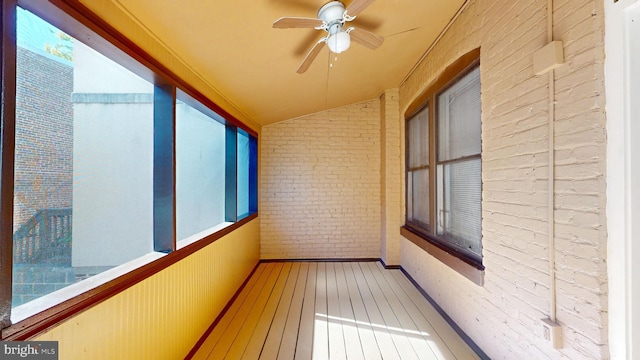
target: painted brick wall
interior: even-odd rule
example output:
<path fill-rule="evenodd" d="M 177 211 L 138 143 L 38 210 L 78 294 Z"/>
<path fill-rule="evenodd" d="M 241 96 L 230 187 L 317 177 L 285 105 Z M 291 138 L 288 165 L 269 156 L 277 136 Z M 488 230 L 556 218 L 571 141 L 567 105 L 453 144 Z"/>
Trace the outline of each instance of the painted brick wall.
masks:
<path fill-rule="evenodd" d="M 380 100 L 373 100 L 277 123 L 263 127 L 261 135 L 261 189 L 260 207 L 261 229 L 261 255 L 262 259 L 277 258 L 345 258 L 380 257 Z"/>
<path fill-rule="evenodd" d="M 476 286 L 405 239 L 401 244 L 401 264 L 492 359 L 608 359 L 605 188 L 605 130 L 603 60 L 603 6 L 600 0 L 554 0 L 554 38 L 564 42 L 565 64 L 555 71 L 555 229 L 557 282 L 557 318 L 562 327 L 565 347 L 555 351 L 543 339 L 540 320 L 549 316 L 548 212 L 547 208 L 548 150 L 548 76 L 533 76 L 531 55 L 546 43 L 546 1 L 473 0 L 437 45 L 400 89 L 401 112 L 450 63 L 473 48 L 481 47 L 483 171 L 483 252 L 486 269 L 484 287 Z"/>
<path fill-rule="evenodd" d="M 388 265 L 400 265 L 400 241 L 401 237 L 398 230 L 404 223 L 402 201 L 398 201 L 404 197 L 403 189 L 404 173 L 404 159 L 401 152 L 402 148 L 401 134 L 404 124 L 404 119 L 400 117 L 399 104 L 399 89 L 387 89 L 381 98 L 381 220 L 381 259 Z"/>

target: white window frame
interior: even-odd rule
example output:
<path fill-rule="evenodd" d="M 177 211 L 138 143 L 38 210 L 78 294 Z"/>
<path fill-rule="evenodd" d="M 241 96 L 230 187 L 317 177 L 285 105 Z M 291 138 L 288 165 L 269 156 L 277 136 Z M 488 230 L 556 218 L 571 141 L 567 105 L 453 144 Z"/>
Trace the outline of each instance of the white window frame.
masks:
<path fill-rule="evenodd" d="M 636 101 L 640 94 L 640 2 L 636 0 L 606 0 L 605 5 L 605 73 L 607 132 L 607 222 L 608 236 L 607 263 L 609 298 L 609 340 L 610 358 L 615 359 L 631 359 L 640 357 L 640 234 L 640 171 L 640 143 L 636 140 L 640 135 L 640 104 Z"/>

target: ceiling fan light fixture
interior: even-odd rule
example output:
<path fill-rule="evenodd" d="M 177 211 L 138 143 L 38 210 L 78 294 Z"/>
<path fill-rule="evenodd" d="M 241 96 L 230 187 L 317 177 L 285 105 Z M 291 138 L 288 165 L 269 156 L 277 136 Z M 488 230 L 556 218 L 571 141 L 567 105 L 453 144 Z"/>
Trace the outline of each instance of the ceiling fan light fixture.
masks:
<path fill-rule="evenodd" d="M 350 46 L 350 42 L 351 42 L 349 33 L 343 31 L 339 31 L 329 36 L 327 40 L 327 44 L 330 51 L 336 54 L 342 53 L 347 50 Z"/>
<path fill-rule="evenodd" d="M 353 27 L 348 27 L 345 31 L 344 27 L 346 23 L 355 20 L 358 15 L 376 0 L 351 0 L 350 5 L 346 8 L 341 1 L 331 1 L 322 6 L 319 10 L 317 18 L 295 17 L 282 17 L 276 20 L 273 24 L 273 28 L 311 28 L 318 30 L 326 31 L 327 35 L 318 40 L 307 54 L 298 68 L 297 73 L 301 74 L 305 72 L 324 47 L 327 46 L 330 52 L 336 54 L 342 53 L 350 48 L 352 34 L 354 42 L 372 49 L 376 49 L 383 44 L 384 38 L 371 32 Z"/>

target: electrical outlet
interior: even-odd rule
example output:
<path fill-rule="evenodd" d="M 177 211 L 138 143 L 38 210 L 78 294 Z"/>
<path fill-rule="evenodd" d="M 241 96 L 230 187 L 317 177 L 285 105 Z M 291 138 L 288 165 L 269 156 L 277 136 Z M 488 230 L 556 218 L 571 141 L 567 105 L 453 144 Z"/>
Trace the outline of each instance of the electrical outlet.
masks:
<path fill-rule="evenodd" d="M 547 318 L 546 319 L 542 319 L 543 333 L 544 338 L 547 342 L 551 344 L 554 349 L 558 349 L 562 348 L 562 335 L 561 328 L 560 324 L 554 322 Z"/>

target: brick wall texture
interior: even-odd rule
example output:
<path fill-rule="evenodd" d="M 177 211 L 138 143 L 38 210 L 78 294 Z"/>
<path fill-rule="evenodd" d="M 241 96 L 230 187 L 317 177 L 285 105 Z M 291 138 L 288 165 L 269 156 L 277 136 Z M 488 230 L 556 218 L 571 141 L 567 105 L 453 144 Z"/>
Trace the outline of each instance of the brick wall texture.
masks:
<path fill-rule="evenodd" d="M 563 40 L 565 63 L 555 71 L 554 199 L 557 319 L 562 328 L 563 348 L 555 350 L 544 340 L 541 320 L 550 316 L 548 177 L 548 122 L 549 98 L 548 75 L 534 76 L 531 57 L 546 44 L 547 0 L 470 0 L 462 13 L 399 89 L 388 89 L 379 99 L 264 126 L 261 138 L 261 238 L 262 258 L 379 257 L 392 263 L 397 261 L 492 359 L 608 359 L 605 187 L 605 151 L 603 2 L 592 0 L 555 0 L 553 7 L 554 40 Z M 483 286 L 477 286 L 398 234 L 404 219 L 404 112 L 414 100 L 450 64 L 474 48 L 481 48 L 483 208 L 483 263 L 486 268 Z"/>
<path fill-rule="evenodd" d="M 543 338 L 540 319 L 548 317 L 550 308 L 548 238 L 548 75 L 534 76 L 532 68 L 532 54 L 546 44 L 546 1 L 472 0 L 448 31 L 400 89 L 400 110 L 404 110 L 445 67 L 463 54 L 477 47 L 481 47 L 483 208 L 483 262 L 486 268 L 484 287 L 476 286 L 405 239 L 401 244 L 401 264 L 475 342 L 493 359 L 608 359 L 605 190 L 605 150 L 603 1 L 583 0 L 555 0 L 553 8 L 554 40 L 563 40 L 565 63 L 555 71 L 555 230 L 557 298 L 557 319 L 562 327 L 564 346 L 559 350 L 552 349 Z"/>
<path fill-rule="evenodd" d="M 380 257 L 380 193 L 380 100 L 373 100 L 277 123 L 263 127 L 260 140 L 261 150 L 260 216 L 261 220 L 261 255 L 262 259 L 279 258 L 347 258 Z"/>
<path fill-rule="evenodd" d="M 400 264 L 492 359 L 608 359 L 605 187 L 604 30 L 603 2 L 599 0 L 554 0 L 554 39 L 563 41 L 566 63 L 555 71 L 554 202 L 557 297 L 557 318 L 562 327 L 564 346 L 556 351 L 543 339 L 540 319 L 549 317 L 548 196 L 548 77 L 533 75 L 532 55 L 546 43 L 546 0 L 468 0 L 467 7 L 404 83 L 376 99 L 264 126 L 261 131 L 260 229 L 262 258 L 400 258 Z M 470 50 L 481 47 L 483 208 L 483 262 L 486 268 L 483 287 L 474 284 L 398 235 L 404 206 L 402 117 L 394 120 L 396 108 L 399 114 L 450 64 Z M 33 76 L 27 83 L 18 83 L 18 100 L 16 158 L 16 217 L 28 217 L 24 210 L 36 207 L 65 207 L 71 204 L 71 168 L 71 143 L 71 85 L 56 79 L 72 76 L 68 67 L 20 50 L 21 59 L 44 71 L 27 74 L 18 67 L 18 77 Z M 50 105 L 37 104 L 40 92 L 48 92 L 41 98 L 56 99 Z M 45 168 L 52 172 L 34 181 Z"/>
<path fill-rule="evenodd" d="M 14 208 L 14 231 L 31 218 L 39 209 L 52 208 L 70 208 L 72 204 L 73 122 L 73 108 L 71 102 L 71 95 L 73 88 L 73 70 L 71 66 L 19 47 L 17 52 L 16 121 Z"/>

